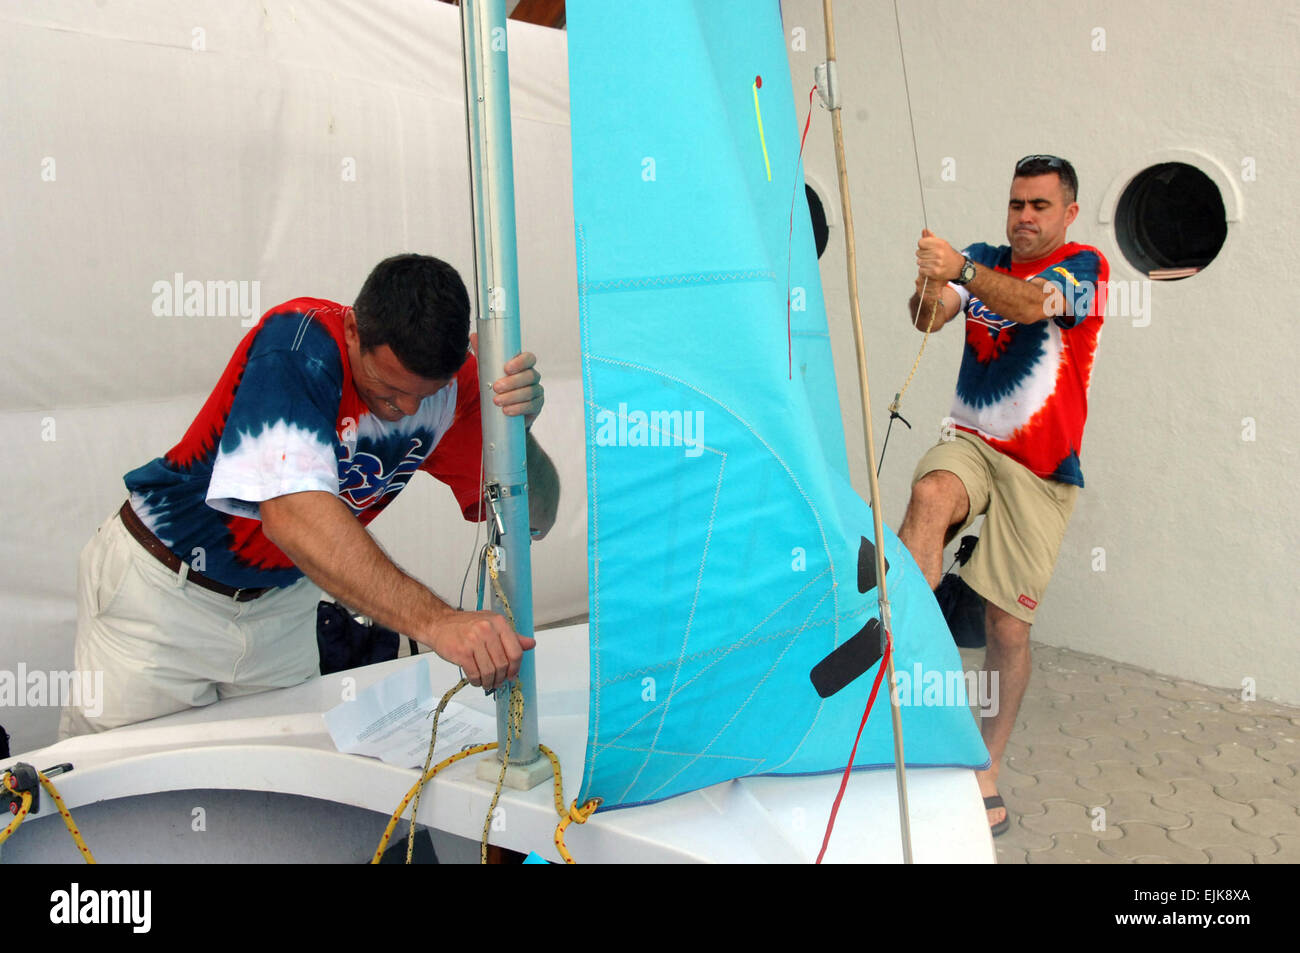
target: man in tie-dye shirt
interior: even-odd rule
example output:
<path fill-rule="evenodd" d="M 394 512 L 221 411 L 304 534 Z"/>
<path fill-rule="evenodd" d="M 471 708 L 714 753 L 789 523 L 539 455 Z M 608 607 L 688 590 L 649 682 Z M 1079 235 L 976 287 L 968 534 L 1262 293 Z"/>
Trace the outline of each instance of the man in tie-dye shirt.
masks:
<path fill-rule="evenodd" d="M 270 310 L 242 341 L 212 393 L 181 441 L 166 454 L 125 475 L 129 498 L 82 552 L 79 575 L 76 667 L 105 673 L 103 712 L 94 717 L 77 708 L 64 709 L 62 736 L 111 728 L 237 695 L 300 683 L 317 672 L 316 607 L 322 588 L 346 605 L 421 642 L 463 669 L 472 683 L 492 688 L 517 674 L 522 652 L 534 646 L 496 613 L 457 611 L 391 561 L 365 528 L 420 469 L 450 486 L 466 520 L 486 518 L 481 488 L 481 433 L 478 371 L 470 346 L 470 304 L 464 284 L 449 264 L 423 255 L 400 255 L 376 265 L 352 307 L 317 298 L 297 298 Z M 533 355 L 524 352 L 508 362 L 493 387 L 495 403 L 530 429 L 545 401 Z M 530 435 L 527 441 L 531 523 L 538 536 L 554 523 L 559 486 L 553 465 Z"/>
<path fill-rule="evenodd" d="M 918 329 L 937 330 L 964 312 L 965 345 L 953 404 L 943 438 L 916 466 L 907 514 L 898 534 L 934 588 L 940 581 L 943 546 L 982 513 L 985 517 L 981 538 L 960 576 L 985 601 L 986 671 L 997 676 L 998 708 L 980 724 L 992 766 L 977 775 L 994 836 L 1009 828 L 1009 817 L 997 789 L 998 770 L 1030 673 L 1029 629 L 1050 577 L 1083 477 L 1080 458 L 1090 376 L 1104 314 L 1108 264 L 1097 248 L 1066 241 L 1066 230 L 1078 216 L 1078 179 L 1069 161 L 1037 154 L 1016 163 L 1005 222 L 1008 245 L 973 244 L 960 251 L 926 229 L 917 246 L 918 275 L 909 313 Z"/>

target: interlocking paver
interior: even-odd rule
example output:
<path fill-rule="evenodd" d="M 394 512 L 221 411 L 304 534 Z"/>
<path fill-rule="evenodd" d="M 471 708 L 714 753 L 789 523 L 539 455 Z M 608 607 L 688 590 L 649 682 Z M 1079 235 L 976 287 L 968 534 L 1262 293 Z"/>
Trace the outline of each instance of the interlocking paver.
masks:
<path fill-rule="evenodd" d="M 1038 779 L 1036 775 L 1023 773 L 1005 759 L 998 772 L 998 789 L 1005 797 L 1007 791 L 1018 790 L 1032 796 L 1033 789 L 1038 785 Z"/>
<path fill-rule="evenodd" d="M 1081 787 L 1074 772 L 1046 771 L 1036 771 L 1037 785 L 1017 793 L 1037 800 L 1041 803 L 1055 799 L 1066 800 L 1085 805 L 1108 804 L 1108 795 Z"/>
<path fill-rule="evenodd" d="M 1098 773 L 1093 776 L 1080 776 L 1079 783 L 1082 787 L 1095 792 L 1106 793 L 1116 790 L 1138 790 L 1145 791 L 1153 795 L 1172 795 L 1174 790 L 1169 782 L 1148 777 L 1140 773 L 1140 766 L 1130 762 L 1116 761 L 1101 761 L 1094 763 Z"/>
<path fill-rule="evenodd" d="M 1152 690 L 1169 685 L 1171 680 L 1143 670 L 1119 664 L 1113 664 L 1110 674 L 1102 677 L 1104 683 L 1143 688 Z"/>
<path fill-rule="evenodd" d="M 1192 825 L 1168 832 L 1169 838 L 1175 842 L 1194 849 L 1204 850 L 1210 847 L 1238 846 L 1247 849 L 1256 857 L 1274 854 L 1277 850 L 1277 844 L 1268 837 L 1247 833 L 1233 826 L 1231 818 L 1224 814 L 1213 812 L 1192 812 Z"/>
<path fill-rule="evenodd" d="M 1247 739 L 1243 737 L 1244 733 L 1235 725 L 1222 721 L 1204 721 L 1197 723 L 1188 722 L 1183 731 L 1184 737 L 1193 744 L 1203 744 L 1215 747 L 1224 744 L 1238 744 Z"/>
<path fill-rule="evenodd" d="M 1300 766 L 1300 739 L 1285 738 L 1277 739 L 1261 736 L 1258 741 L 1250 742 L 1263 759 L 1276 763 L 1287 765 L 1294 770 Z"/>
<path fill-rule="evenodd" d="M 1045 687 L 1054 692 L 1072 696 L 1082 692 L 1102 693 L 1102 684 L 1095 674 L 1086 674 L 1070 672 L 1049 671 L 1042 674 L 1042 681 Z"/>
<path fill-rule="evenodd" d="M 1278 776 L 1274 780 L 1277 785 L 1288 791 L 1292 799 L 1300 796 L 1300 771 L 1294 771 L 1290 777 L 1282 776 Z"/>
<path fill-rule="evenodd" d="M 1027 863 L 1036 864 L 1080 863 L 1103 864 L 1123 863 L 1123 860 L 1101 850 L 1096 834 L 1063 833 L 1053 835 L 1053 847 L 1048 850 L 1030 852 Z"/>
<path fill-rule="evenodd" d="M 1106 675 L 1113 673 L 1116 663 L 1102 657 L 1058 648 L 1056 656 L 1038 656 L 1038 662 L 1045 671 L 1050 670 L 1083 674 Z"/>
<path fill-rule="evenodd" d="M 1013 765 L 1017 770 L 1028 773 L 1030 769 L 1023 765 L 1032 765 L 1032 773 L 1037 774 L 1043 771 L 1055 771 L 1073 774 L 1079 774 L 1090 769 L 1089 774 L 1097 773 L 1094 765 L 1086 761 L 1071 760 L 1068 756 L 1069 749 L 1061 745 L 1030 743 L 1029 748 L 1029 757 L 1022 762 L 1018 762 Z"/>
<path fill-rule="evenodd" d="M 1096 710 L 1105 710 L 1111 702 L 1107 699 L 1104 693 L 1097 689 L 1087 691 L 1079 690 L 1067 695 L 1061 695 L 1051 701 L 1051 708 L 1058 712 Z"/>
<path fill-rule="evenodd" d="M 1088 739 L 1100 737 L 1115 737 L 1122 740 L 1145 737 L 1145 732 L 1139 727 L 1122 724 L 1119 720 L 1120 711 L 1116 710 L 1074 712 L 1060 722 L 1060 731 L 1064 734 L 1075 738 Z"/>
<path fill-rule="evenodd" d="M 1280 863 L 1293 864 L 1300 863 L 1300 836 L 1290 835 L 1280 835 L 1272 839 L 1280 845 L 1277 853 L 1258 858 L 1259 863 Z"/>
<path fill-rule="evenodd" d="M 1150 823 L 1168 830 L 1175 830 L 1189 826 L 1192 822 L 1191 815 L 1156 805 L 1151 795 L 1144 791 L 1124 790 L 1112 792 L 1110 804 L 1105 807 L 1105 819 L 1107 826 L 1116 825 L 1129 822 L 1143 822 Z"/>
<path fill-rule="evenodd" d="M 1197 757 L 1203 755 L 1214 755 L 1217 751 L 1217 747 L 1206 744 L 1198 744 L 1188 741 L 1182 731 L 1170 731 L 1162 729 L 1156 729 L 1139 739 L 1125 738 L 1126 745 L 1140 755 L 1148 755 L 1177 750 L 1187 754 L 1193 763 Z"/>
<path fill-rule="evenodd" d="M 1134 822 L 1118 825 L 1125 835 L 1120 839 L 1099 843 L 1099 849 L 1116 857 L 1126 859 L 1142 857 L 1168 858 L 1171 862 L 1184 863 L 1209 863 L 1209 856 L 1203 851 L 1171 840 L 1168 832 L 1158 826 L 1141 822 Z"/>
<path fill-rule="evenodd" d="M 1155 688 L 1147 686 L 1135 686 L 1124 684 L 1107 685 L 1105 691 L 1106 696 L 1113 704 L 1137 710 L 1169 711 L 1173 705 L 1182 705 L 1158 694 Z"/>
<path fill-rule="evenodd" d="M 1216 746 L 1216 754 L 1198 757 L 1198 761 L 1209 770 L 1231 773 L 1246 772 L 1257 773 L 1272 777 L 1291 773 L 1284 765 L 1271 763 L 1261 758 L 1254 747 L 1235 742 Z"/>
<path fill-rule="evenodd" d="M 1031 734 L 1027 733 L 1025 742 L 1032 752 L 1036 747 L 1046 745 L 1063 749 L 1067 752 L 1088 749 L 1091 745 L 1091 740 L 1065 734 L 1060 729 L 1059 725 L 1041 726 L 1038 731 Z"/>
<path fill-rule="evenodd" d="M 1240 829 L 1247 832 L 1270 837 L 1281 834 L 1300 835 L 1300 810 L 1296 805 L 1272 799 L 1264 798 L 1250 801 L 1249 805 L 1256 813 L 1249 817 L 1235 817 L 1234 824 Z"/>
<path fill-rule="evenodd" d="M 995 840 L 997 844 L 1032 852 L 1042 850 L 1051 850 L 1053 843 L 1050 836 L 1031 831 L 1020 825 L 1021 817 L 1012 811 L 1012 822 L 1008 832 Z"/>
<path fill-rule="evenodd" d="M 1203 781 L 1210 785 L 1219 784 L 1228 785 L 1236 783 L 1236 778 L 1231 773 L 1210 771 L 1201 764 L 1196 754 L 1183 748 L 1172 747 L 1171 750 L 1156 752 L 1157 766 L 1141 765 L 1138 770 L 1143 776 L 1156 781 L 1173 781 L 1181 779 L 1193 779 Z"/>
<path fill-rule="evenodd" d="M 1255 812 L 1248 804 L 1228 801 L 1219 796 L 1211 785 L 1203 780 L 1192 778 L 1171 780 L 1175 793 L 1163 796 L 1152 796 L 1153 803 L 1158 807 L 1168 810 L 1189 815 L 1197 812 L 1226 814 L 1236 818 L 1252 817 Z"/>
<path fill-rule="evenodd" d="M 1068 752 L 1067 757 L 1073 760 L 1085 762 L 1110 761 L 1129 763 L 1135 767 L 1141 764 L 1156 765 L 1157 761 L 1154 753 L 1146 755 L 1141 754 L 1127 745 L 1123 739 L 1116 737 L 1093 737 L 1088 740 L 1086 747 L 1075 749 Z"/>
<path fill-rule="evenodd" d="M 1212 701 L 1219 705 L 1226 695 L 1222 689 L 1214 689 L 1191 682 L 1177 681 L 1172 681 L 1167 684 L 1156 689 L 1157 693 L 1170 700 L 1190 702 L 1201 701 Z"/>
<path fill-rule="evenodd" d="M 1140 728 L 1150 734 L 1157 731 L 1182 733 L 1186 728 L 1188 724 L 1174 718 L 1171 713 L 1171 709 L 1167 707 L 1157 708 L 1138 707 L 1133 710 L 1133 715 L 1121 714 L 1117 716 L 1117 723 L 1124 725 L 1130 725 Z"/>
<path fill-rule="evenodd" d="M 1099 840 L 1116 839 L 1122 836 L 1123 832 L 1111 824 L 1100 830 L 1094 830 L 1095 819 L 1092 812 L 1092 807 L 1104 807 L 1100 804 L 1087 807 L 1071 801 L 1050 800 L 1044 803 L 1045 811 L 1038 815 L 1022 818 L 1022 826 L 1034 832 L 1049 835 L 1068 833 L 1089 834 Z"/>
<path fill-rule="evenodd" d="M 1197 863 L 1300 862 L 1300 710 L 1270 701 L 1242 701 L 1240 690 L 1201 686 L 1093 656 L 1035 644 L 1033 674 L 1002 764 L 999 786 L 1013 820 L 1009 833 L 995 841 L 999 863 Z M 962 650 L 964 667 L 979 668 L 984 654 L 978 650 Z M 1105 821 L 1103 831 L 1091 830 L 1095 820 Z"/>
<path fill-rule="evenodd" d="M 1288 790 L 1275 783 L 1273 778 L 1253 772 L 1238 772 L 1233 775 L 1235 784 L 1213 784 L 1214 793 L 1223 801 L 1244 804 L 1259 799 L 1288 800 Z"/>
<path fill-rule="evenodd" d="M 1256 856 L 1244 848 L 1233 846 L 1214 846 L 1206 848 L 1206 852 L 1209 856 L 1212 864 L 1226 863 L 1231 864 L 1248 864 L 1256 862 Z"/>

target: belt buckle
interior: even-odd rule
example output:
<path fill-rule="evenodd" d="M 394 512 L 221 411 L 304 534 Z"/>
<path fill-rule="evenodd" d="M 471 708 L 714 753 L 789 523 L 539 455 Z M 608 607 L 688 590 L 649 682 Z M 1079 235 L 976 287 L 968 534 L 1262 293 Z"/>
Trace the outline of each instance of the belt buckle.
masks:
<path fill-rule="evenodd" d="M 236 602 L 243 602 L 250 601 L 256 597 L 250 596 L 245 599 L 245 593 L 249 593 L 254 590 L 242 587 L 241 587 L 236 589 L 233 595 L 233 600 Z"/>

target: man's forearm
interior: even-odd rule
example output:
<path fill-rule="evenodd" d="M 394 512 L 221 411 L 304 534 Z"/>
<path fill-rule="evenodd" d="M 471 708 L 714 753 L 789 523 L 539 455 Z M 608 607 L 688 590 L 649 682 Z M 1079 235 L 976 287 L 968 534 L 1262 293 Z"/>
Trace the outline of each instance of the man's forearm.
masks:
<path fill-rule="evenodd" d="M 952 319 L 960 309 L 960 300 L 954 292 L 947 288 L 946 283 L 940 283 L 937 295 L 928 293 L 923 297 L 918 293 L 914 293 L 908 304 L 909 319 L 916 328 L 923 331 L 937 331 Z"/>
<path fill-rule="evenodd" d="M 1022 324 L 1032 324 L 1063 314 L 1062 297 L 1056 287 L 1040 279 L 1027 281 L 976 264 L 976 275 L 966 286 L 972 295 L 979 298 L 991 309 L 1004 318 Z"/>
<path fill-rule="evenodd" d="M 536 539 L 544 538 L 555 524 L 559 497 L 559 478 L 554 464 L 530 433 L 527 438 L 527 464 L 530 528 L 536 532 Z"/>
<path fill-rule="evenodd" d="M 428 623 L 455 610 L 393 563 L 344 502 L 332 494 L 319 491 L 293 494 L 264 502 L 260 507 L 264 532 L 315 584 L 351 608 L 432 647 Z"/>

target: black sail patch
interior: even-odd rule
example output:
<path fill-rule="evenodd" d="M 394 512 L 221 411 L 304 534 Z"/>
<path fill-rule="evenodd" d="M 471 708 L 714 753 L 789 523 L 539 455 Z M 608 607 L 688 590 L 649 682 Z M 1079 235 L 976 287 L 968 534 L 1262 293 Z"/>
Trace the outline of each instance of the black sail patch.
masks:
<path fill-rule="evenodd" d="M 859 632 L 835 649 L 811 670 L 810 677 L 815 690 L 823 698 L 831 697 L 870 669 L 882 656 L 880 623 L 873 617 Z"/>
<path fill-rule="evenodd" d="M 876 554 L 874 544 L 865 537 L 861 537 L 858 560 L 857 586 L 860 593 L 865 593 L 877 586 L 876 569 Z M 886 574 L 889 569 L 887 558 L 885 562 Z"/>

